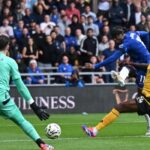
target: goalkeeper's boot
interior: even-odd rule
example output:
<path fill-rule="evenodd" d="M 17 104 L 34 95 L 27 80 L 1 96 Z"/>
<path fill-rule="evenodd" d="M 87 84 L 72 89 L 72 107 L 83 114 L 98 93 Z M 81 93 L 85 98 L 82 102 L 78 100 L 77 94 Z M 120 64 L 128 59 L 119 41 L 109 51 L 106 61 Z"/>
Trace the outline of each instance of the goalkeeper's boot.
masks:
<path fill-rule="evenodd" d="M 54 150 L 54 147 L 50 145 L 46 144 L 42 144 L 40 145 L 41 149 L 42 150 Z"/>
<path fill-rule="evenodd" d="M 111 71 L 111 77 L 118 82 L 120 86 L 124 86 L 125 84 L 125 83 L 124 79 L 120 76 L 118 72 L 114 71 Z"/>
<path fill-rule="evenodd" d="M 96 137 L 96 136 L 98 132 L 96 128 L 94 127 L 88 127 L 85 125 L 83 125 L 82 128 L 85 133 L 89 136 L 92 137 Z"/>

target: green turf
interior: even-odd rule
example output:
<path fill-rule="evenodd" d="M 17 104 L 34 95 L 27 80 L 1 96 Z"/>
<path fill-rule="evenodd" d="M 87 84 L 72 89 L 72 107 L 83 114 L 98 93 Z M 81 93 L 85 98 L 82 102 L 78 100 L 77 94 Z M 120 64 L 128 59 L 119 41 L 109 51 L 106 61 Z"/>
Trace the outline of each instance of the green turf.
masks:
<path fill-rule="evenodd" d="M 81 125 L 85 123 L 86 124 L 91 126 L 96 124 L 105 114 L 91 114 L 87 115 L 52 115 L 49 121 L 41 122 L 35 116 L 31 115 L 27 115 L 26 117 L 29 121 L 33 123 L 33 124 L 40 134 L 45 140 L 48 143 L 54 145 L 55 150 L 148 150 L 150 146 L 150 138 L 144 136 L 146 129 L 146 125 L 144 117 L 139 117 L 135 114 L 125 114 L 121 115 L 119 119 L 115 122 L 103 130 L 99 133 L 98 137 L 94 138 L 89 138 L 83 133 L 81 129 Z M 11 122 L 2 118 L 0 120 L 0 150 L 38 150 L 38 147 L 15 125 Z M 50 140 L 45 136 L 44 129 L 46 125 L 51 122 L 55 122 L 61 125 L 62 130 L 62 134 L 60 138 L 56 140 Z"/>

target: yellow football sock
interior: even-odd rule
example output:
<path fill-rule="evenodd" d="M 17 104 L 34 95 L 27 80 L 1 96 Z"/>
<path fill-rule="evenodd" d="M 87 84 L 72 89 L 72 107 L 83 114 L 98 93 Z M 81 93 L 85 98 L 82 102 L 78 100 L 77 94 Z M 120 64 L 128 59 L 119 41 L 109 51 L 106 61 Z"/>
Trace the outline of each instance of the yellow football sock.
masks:
<path fill-rule="evenodd" d="M 96 127 L 97 130 L 102 130 L 100 129 L 104 128 L 111 123 L 116 119 L 118 118 L 120 113 L 119 114 L 119 110 L 118 112 L 114 107 L 111 112 L 104 117 L 100 123 L 98 123 L 98 125 Z"/>

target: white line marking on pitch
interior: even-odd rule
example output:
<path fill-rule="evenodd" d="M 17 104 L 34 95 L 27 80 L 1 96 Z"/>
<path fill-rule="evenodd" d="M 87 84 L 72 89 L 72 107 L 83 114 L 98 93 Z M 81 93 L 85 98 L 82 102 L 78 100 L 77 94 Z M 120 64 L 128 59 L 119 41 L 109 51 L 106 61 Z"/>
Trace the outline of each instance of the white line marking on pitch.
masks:
<path fill-rule="evenodd" d="M 78 125 L 89 124 L 93 124 L 93 122 L 80 122 L 78 123 L 58 123 L 61 125 Z M 147 121 L 133 121 L 131 122 L 115 122 L 112 124 L 126 124 L 139 123 L 144 123 Z M 0 127 L 14 127 L 17 125 L 13 124 L 15 125 L 11 124 L 13 125 L 0 125 Z M 35 123 L 37 124 L 31 123 L 35 126 L 42 126 L 46 124 L 39 123 Z"/>
<path fill-rule="evenodd" d="M 131 136 L 111 136 L 99 137 L 93 138 L 96 139 L 103 139 L 118 138 L 150 138 L 150 137 L 142 135 L 135 135 Z M 17 140 L 0 140 L 0 143 L 5 143 L 20 142 L 34 142 L 32 140 L 22 139 L 17 139 L 19 140 L 15 139 Z M 76 137 L 72 138 L 61 138 L 53 140 L 54 141 L 58 141 L 57 140 L 59 141 L 68 140 L 75 140 L 84 139 L 88 139 L 85 137 Z M 42 139 L 45 141 L 53 141 L 49 139 L 48 139 Z"/>

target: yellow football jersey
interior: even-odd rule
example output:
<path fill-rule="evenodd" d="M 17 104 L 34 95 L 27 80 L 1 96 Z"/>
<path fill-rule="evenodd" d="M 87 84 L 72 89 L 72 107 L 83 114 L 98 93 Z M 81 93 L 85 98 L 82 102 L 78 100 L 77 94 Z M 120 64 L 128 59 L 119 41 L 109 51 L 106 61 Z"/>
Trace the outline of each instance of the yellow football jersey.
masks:
<path fill-rule="evenodd" d="M 146 76 L 144 82 L 144 86 L 142 91 L 142 95 L 143 93 L 146 97 L 150 97 L 150 65 L 149 63 L 147 70 Z"/>

